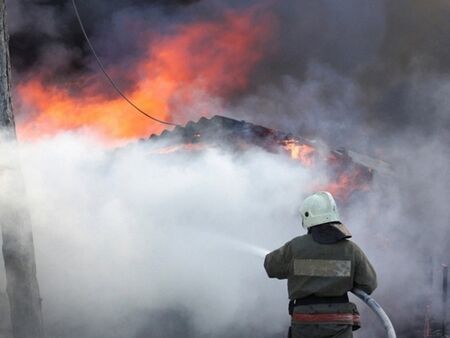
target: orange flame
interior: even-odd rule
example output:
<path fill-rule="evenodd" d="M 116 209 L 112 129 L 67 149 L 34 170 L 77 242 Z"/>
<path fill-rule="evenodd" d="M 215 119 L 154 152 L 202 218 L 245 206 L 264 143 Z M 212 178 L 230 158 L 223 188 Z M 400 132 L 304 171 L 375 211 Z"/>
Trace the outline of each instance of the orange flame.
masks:
<path fill-rule="evenodd" d="M 339 200 L 344 202 L 348 201 L 350 197 L 354 192 L 361 191 L 369 191 L 370 187 L 369 183 L 371 179 L 365 175 L 361 171 L 354 167 L 350 172 L 344 172 L 323 188 L 318 190 L 324 190 L 328 191 L 332 194 Z"/>
<path fill-rule="evenodd" d="M 198 22 L 179 26 L 172 35 L 153 39 L 144 59 L 133 65 L 133 73 L 138 74 L 134 88 L 125 93 L 137 105 L 149 114 L 161 119 L 183 123 L 183 116 L 173 116 L 171 105 L 176 104 L 181 107 L 186 107 L 193 103 L 193 93 L 199 91 L 209 95 L 224 97 L 246 87 L 251 70 L 262 59 L 264 42 L 270 37 L 272 18 L 266 15 L 259 15 L 255 9 L 251 8 L 243 12 L 228 11 L 220 21 Z M 149 120 L 135 111 L 120 98 L 112 98 L 90 92 L 78 97 L 73 97 L 73 88 L 61 85 L 47 85 L 43 83 L 42 76 L 38 75 L 30 80 L 18 85 L 16 89 L 18 105 L 22 113 L 17 124 L 18 134 L 21 139 L 33 139 L 57 133 L 63 130 L 90 130 L 110 141 L 125 140 L 148 136 L 152 133 L 160 132 L 164 127 Z M 199 114 L 209 115 L 214 112 L 203 111 Z M 112 68 L 113 74 L 118 71 Z"/>
<path fill-rule="evenodd" d="M 359 191 L 368 191 L 370 188 L 370 184 L 372 177 L 372 173 L 368 168 L 353 164 L 351 159 L 346 157 L 339 158 L 332 154 L 327 155 L 321 154 L 313 147 L 307 144 L 302 143 L 298 140 L 294 139 L 289 139 L 282 142 L 282 148 L 288 151 L 291 158 L 299 162 L 306 167 L 311 167 L 321 163 L 329 168 L 329 183 L 322 185 L 316 185 L 313 190 L 323 190 L 328 191 L 333 194 L 335 198 L 343 202 L 347 202 L 353 193 Z"/>
<path fill-rule="evenodd" d="M 305 144 L 301 144 L 294 140 L 289 140 L 283 143 L 283 148 L 290 152 L 291 158 L 300 161 L 304 166 L 309 167 L 313 165 L 314 161 L 315 149 L 310 146 Z"/>

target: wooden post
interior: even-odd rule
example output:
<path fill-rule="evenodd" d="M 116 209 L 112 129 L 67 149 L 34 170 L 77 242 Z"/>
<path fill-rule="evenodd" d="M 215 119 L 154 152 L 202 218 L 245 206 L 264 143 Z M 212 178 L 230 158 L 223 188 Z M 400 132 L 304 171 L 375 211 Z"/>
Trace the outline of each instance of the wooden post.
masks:
<path fill-rule="evenodd" d="M 9 55 L 5 0 L 0 0 L 0 134 L 0 220 L 3 242 L 2 249 L 6 275 L 6 289 L 9 301 L 13 338 L 44 338 L 40 294 L 36 274 L 36 270 L 33 239 L 31 228 L 30 216 L 27 209 L 24 183 L 18 163 L 17 154 L 14 150 L 16 146 L 16 139 L 14 118 L 11 100 L 10 62 Z"/>

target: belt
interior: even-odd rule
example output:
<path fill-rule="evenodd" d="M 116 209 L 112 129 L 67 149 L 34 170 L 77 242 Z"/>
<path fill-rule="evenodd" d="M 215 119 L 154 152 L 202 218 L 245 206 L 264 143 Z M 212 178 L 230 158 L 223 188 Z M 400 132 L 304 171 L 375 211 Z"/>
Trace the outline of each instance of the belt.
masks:
<path fill-rule="evenodd" d="M 289 302 L 289 314 L 292 315 L 296 306 L 300 305 L 323 304 L 346 303 L 350 302 L 347 294 L 344 295 L 335 297 L 320 297 L 312 295 L 302 298 L 294 299 Z"/>
<path fill-rule="evenodd" d="M 355 325 L 355 324 L 359 325 L 360 317 L 361 316 L 347 313 L 339 313 L 317 314 L 311 314 L 293 313 L 292 318 L 295 321 L 305 323 L 335 323 L 342 324 Z"/>

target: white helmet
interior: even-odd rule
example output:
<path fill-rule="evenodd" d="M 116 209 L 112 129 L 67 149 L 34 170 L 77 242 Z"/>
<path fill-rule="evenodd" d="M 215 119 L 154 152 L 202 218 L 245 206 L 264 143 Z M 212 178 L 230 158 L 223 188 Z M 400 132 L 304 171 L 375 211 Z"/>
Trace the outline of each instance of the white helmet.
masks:
<path fill-rule="evenodd" d="M 321 191 L 314 194 L 306 198 L 303 203 L 300 209 L 302 220 L 302 224 L 305 229 L 321 224 L 333 222 L 340 222 L 340 217 L 337 208 L 336 203 L 333 197 L 330 193 L 325 191 Z"/>

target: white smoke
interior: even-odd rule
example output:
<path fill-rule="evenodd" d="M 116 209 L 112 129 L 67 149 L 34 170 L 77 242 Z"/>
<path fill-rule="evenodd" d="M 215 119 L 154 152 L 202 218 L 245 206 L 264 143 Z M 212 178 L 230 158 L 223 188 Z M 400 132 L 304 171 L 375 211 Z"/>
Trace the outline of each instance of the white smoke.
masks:
<path fill-rule="evenodd" d="M 298 205 L 310 188 L 310 182 L 321 176 L 320 171 L 305 169 L 284 155 L 269 154 L 257 149 L 238 155 L 212 149 L 200 154 L 154 155 L 148 145 L 141 144 L 114 151 L 104 149 L 93 141 L 74 135 L 61 135 L 55 138 L 21 145 L 21 164 L 25 180 L 34 233 L 38 274 L 48 337 L 64 338 L 75 334 L 81 337 L 133 337 L 146 336 L 145 329 L 152 315 L 165 311 L 186 311 L 193 330 L 192 336 L 227 337 L 230 328 L 257 328 L 261 322 L 270 322 L 261 333 L 269 336 L 284 331 L 287 324 L 285 286 L 266 278 L 257 246 L 274 249 L 301 232 L 297 212 Z M 163 336 L 151 331 L 156 338 Z"/>
<path fill-rule="evenodd" d="M 266 249 L 275 249 L 301 232 L 297 211 L 299 204 L 315 183 L 326 178 L 321 168 L 304 168 L 284 155 L 272 154 L 256 148 L 239 155 L 215 148 L 199 153 L 157 155 L 149 144 L 140 143 L 117 150 L 105 149 L 97 142 L 82 135 L 62 134 L 54 138 L 23 144 L 20 149 L 20 158 L 34 230 L 37 266 L 48 337 L 148 337 L 184 336 L 189 337 L 227 337 L 250 336 L 273 337 L 285 332 L 288 322 L 286 307 L 287 298 L 285 282 L 266 279 L 261 257 Z M 423 253 L 433 239 L 436 253 L 444 257 L 442 250 L 447 246 L 445 225 L 431 219 L 428 234 L 417 238 L 419 221 L 414 219 L 417 210 L 404 211 L 412 205 L 403 198 L 419 187 L 423 188 L 415 199 L 425 205 L 431 195 L 442 196 L 446 187 L 437 183 L 444 180 L 446 157 L 436 160 L 435 152 L 444 152 L 440 142 L 426 143 L 418 141 L 414 144 L 417 157 L 437 165 L 421 167 L 422 179 L 417 175 L 409 152 L 401 152 L 407 145 L 398 143 L 399 166 L 392 177 L 376 176 L 372 189 L 365 198 L 352 200 L 350 205 L 341 208 L 343 219 L 353 232 L 354 239 L 366 252 L 378 272 L 380 285 L 374 296 L 399 323 L 422 311 L 415 307 L 428 290 L 424 289 L 428 275 L 420 273 L 428 262 Z M 359 335 L 383 336 L 382 326 L 361 304 L 365 324 Z M 440 201 L 427 205 L 426 214 L 446 215 Z"/>

